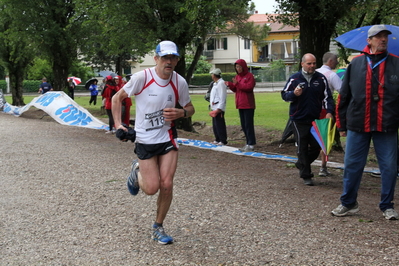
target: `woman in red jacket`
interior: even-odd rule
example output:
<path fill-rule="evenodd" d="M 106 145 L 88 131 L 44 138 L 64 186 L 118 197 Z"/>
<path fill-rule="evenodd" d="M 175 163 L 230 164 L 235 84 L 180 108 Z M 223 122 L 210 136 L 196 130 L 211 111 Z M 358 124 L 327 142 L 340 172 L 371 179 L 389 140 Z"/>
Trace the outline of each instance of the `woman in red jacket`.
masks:
<path fill-rule="evenodd" d="M 115 130 L 113 129 L 114 125 L 114 122 L 111 109 L 112 105 L 112 96 L 119 90 L 117 85 L 112 77 L 113 76 L 107 76 L 106 79 L 106 84 L 104 88 L 102 95 L 104 99 L 105 97 L 105 107 L 109 120 L 109 129 L 106 133 L 106 134 L 115 133 Z"/>
<path fill-rule="evenodd" d="M 129 126 L 130 122 L 130 108 L 132 105 L 132 101 L 130 97 L 126 97 L 122 102 L 122 118 L 121 116 L 122 123 L 123 123 L 127 126 Z M 114 77 L 115 82 L 118 87 L 118 91 L 127 83 L 119 76 L 115 76 L 117 77 Z"/>
<path fill-rule="evenodd" d="M 254 88 L 256 83 L 253 74 L 249 72 L 246 61 L 242 59 L 238 59 L 235 63 L 235 68 L 237 75 L 233 78 L 231 82 L 226 81 L 225 83 L 229 88 L 229 89 L 235 93 L 235 99 L 236 107 L 239 111 L 240 119 L 241 126 L 246 138 L 246 145 L 239 151 L 246 152 L 250 152 L 254 150 L 254 146 L 256 142 L 254 126 L 254 117 L 255 105 Z"/>

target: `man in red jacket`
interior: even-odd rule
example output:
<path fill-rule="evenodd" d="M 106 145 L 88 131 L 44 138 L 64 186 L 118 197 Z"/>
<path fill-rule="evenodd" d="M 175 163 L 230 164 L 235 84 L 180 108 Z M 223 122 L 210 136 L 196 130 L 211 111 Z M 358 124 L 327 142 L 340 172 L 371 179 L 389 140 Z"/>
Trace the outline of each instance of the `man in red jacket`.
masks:
<path fill-rule="evenodd" d="M 362 54 L 353 58 L 346 71 L 337 104 L 337 124 L 341 137 L 347 137 L 344 162 L 343 191 L 340 198 L 341 204 L 330 213 L 335 216 L 344 216 L 358 212 L 359 208 L 357 197 L 371 141 L 372 139 L 381 173 L 381 195 L 379 207 L 386 219 L 391 220 L 399 220 L 399 215 L 394 209 L 394 195 L 397 178 L 397 154 L 399 115 L 398 101 L 399 97 L 399 87 L 398 74 L 399 58 L 387 51 L 389 36 L 391 32 L 383 25 L 374 25 L 368 31 L 367 45 L 364 49 Z"/>
<path fill-rule="evenodd" d="M 246 145 L 239 151 L 246 152 L 252 152 L 256 143 L 254 124 L 255 101 L 254 92 L 254 88 L 256 83 L 253 74 L 249 72 L 246 61 L 242 59 L 238 59 L 235 63 L 235 68 L 237 75 L 233 78 L 231 82 L 226 81 L 225 83 L 229 88 L 229 89 L 235 93 L 235 99 L 236 107 L 239 111 L 240 119 L 241 126 L 246 138 Z"/>

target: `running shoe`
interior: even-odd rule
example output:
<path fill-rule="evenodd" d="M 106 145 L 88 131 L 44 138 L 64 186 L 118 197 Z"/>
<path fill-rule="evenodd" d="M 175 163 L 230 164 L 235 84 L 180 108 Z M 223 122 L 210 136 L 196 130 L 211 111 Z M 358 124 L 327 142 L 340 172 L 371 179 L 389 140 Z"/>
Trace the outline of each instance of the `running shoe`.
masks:
<path fill-rule="evenodd" d="M 158 226 L 154 224 L 153 227 L 153 232 L 152 234 L 153 240 L 158 241 L 158 243 L 162 244 L 164 245 L 173 243 L 173 238 L 165 233 L 164 229 L 162 226 Z"/>
<path fill-rule="evenodd" d="M 140 187 L 139 188 L 138 178 L 139 164 L 138 159 L 134 160 L 133 161 L 130 174 L 129 175 L 127 178 L 127 186 L 130 193 L 130 194 L 134 195 L 134 196 L 138 194 Z"/>

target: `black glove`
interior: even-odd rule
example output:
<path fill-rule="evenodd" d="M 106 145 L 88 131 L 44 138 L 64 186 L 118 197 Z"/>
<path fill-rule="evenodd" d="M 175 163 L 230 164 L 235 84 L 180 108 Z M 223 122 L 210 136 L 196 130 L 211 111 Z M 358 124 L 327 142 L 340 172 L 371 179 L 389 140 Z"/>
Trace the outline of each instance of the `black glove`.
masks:
<path fill-rule="evenodd" d="M 122 141 L 126 141 L 125 142 L 129 140 L 133 142 L 134 142 L 136 137 L 136 133 L 134 129 L 130 127 L 127 127 L 128 131 L 127 132 L 122 129 L 118 129 L 116 132 L 116 137 Z"/>

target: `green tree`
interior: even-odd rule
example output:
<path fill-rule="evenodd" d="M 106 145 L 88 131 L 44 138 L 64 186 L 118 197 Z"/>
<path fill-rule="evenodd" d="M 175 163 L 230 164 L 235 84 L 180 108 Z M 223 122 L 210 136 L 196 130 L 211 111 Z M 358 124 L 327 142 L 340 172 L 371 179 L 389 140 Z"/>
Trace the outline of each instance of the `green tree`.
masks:
<path fill-rule="evenodd" d="M 15 18 L 14 14 L 18 11 L 6 3 L 8 1 L 0 1 L 0 11 L 2 15 L 0 17 L 0 59 L 2 64 L 8 71 L 10 85 L 12 96 L 12 105 L 20 106 L 25 105 L 23 98 L 23 81 L 26 74 L 27 67 L 33 59 L 33 55 L 34 49 L 30 41 L 31 41 L 30 37 L 26 32 L 24 27 Z"/>
<path fill-rule="evenodd" d="M 344 17 L 337 23 L 336 31 L 332 38 L 334 38 L 346 32 L 362 26 L 372 25 L 379 24 L 387 24 L 398 25 L 399 19 L 399 0 L 384 1 L 382 0 L 369 0 L 365 1 L 363 5 L 359 5 L 354 8 Z M 336 44 L 340 47 L 339 52 L 339 57 L 344 60 L 345 65 L 349 63 L 348 59 L 347 59 L 351 52 L 351 50 L 346 49 L 338 43 Z"/>
<path fill-rule="evenodd" d="M 196 65 L 196 67 L 194 73 L 195 74 L 202 74 L 209 73 L 212 66 L 212 64 L 208 63 L 205 56 L 201 56 Z M 192 65 L 192 63 L 194 56 L 193 54 L 187 54 L 186 57 L 186 61 L 187 65 Z"/>
<path fill-rule="evenodd" d="M 119 55 L 124 52 L 128 53 L 133 51 L 135 55 L 133 59 L 138 60 L 144 55 L 154 50 L 155 45 L 162 40 L 173 40 L 179 48 L 181 57 L 175 71 L 185 77 L 188 84 L 194 71 L 196 64 L 201 56 L 208 33 L 216 28 L 224 29 L 231 25 L 238 25 L 238 21 L 246 21 L 248 17 L 248 0 L 195 0 L 174 0 L 166 1 L 138 0 L 134 1 L 126 0 L 115 1 L 105 0 L 90 0 L 90 8 L 84 0 L 79 0 L 79 13 L 87 13 L 89 20 L 86 25 L 96 25 L 91 28 L 98 32 L 97 36 L 92 38 L 85 46 L 88 50 L 93 49 L 101 50 L 106 57 L 112 54 Z M 196 46 L 192 62 L 186 74 L 186 48 Z"/>
<path fill-rule="evenodd" d="M 186 80 L 189 82 L 192 75 L 195 71 L 196 65 L 201 56 L 205 46 L 205 43 L 208 41 L 207 36 L 212 33 L 235 34 L 243 38 L 246 38 L 252 40 L 256 43 L 263 41 L 270 29 L 267 25 L 263 26 L 255 26 L 253 22 L 248 22 L 248 18 L 249 18 L 254 9 L 254 4 L 244 0 L 239 1 L 223 0 L 218 1 L 202 0 L 196 1 L 186 1 L 185 8 L 188 18 L 194 26 L 192 28 L 192 35 L 194 42 L 189 42 L 195 47 L 194 56 L 192 63 L 187 69 Z"/>
<path fill-rule="evenodd" d="M 154 46 L 161 40 L 172 40 L 177 44 L 180 50 L 181 57 L 176 69 L 178 73 L 185 77 L 188 82 L 195 70 L 197 62 L 202 54 L 208 33 L 214 31 L 223 29 L 238 32 L 243 28 L 249 16 L 248 10 L 253 10 L 253 5 L 248 7 L 249 0 L 195 0 L 176 0 L 164 1 L 142 0 L 133 1 L 127 0 L 121 0 L 116 2 L 107 0 L 93 0 L 89 2 L 90 7 L 82 0 L 76 0 L 79 4 L 79 12 L 87 14 L 89 19 L 84 26 L 92 29 L 97 34 L 85 39 L 84 51 L 89 55 L 87 59 L 93 62 L 98 58 L 111 59 L 111 55 L 132 55 L 124 58 L 136 61 L 146 54 L 154 50 Z M 190 49 L 195 46 L 193 59 L 190 65 L 186 68 L 186 49 Z M 253 30 L 241 30 L 255 39 L 256 35 Z M 107 60 L 108 62 L 117 62 L 114 60 Z"/>
<path fill-rule="evenodd" d="M 7 8 L 11 7 L 18 12 L 13 13 L 13 19 L 17 20 L 19 25 L 23 26 L 32 41 L 31 45 L 36 46 L 40 52 L 40 57 L 48 60 L 51 64 L 54 78 L 53 81 L 53 86 L 55 90 L 63 90 L 67 85 L 67 77 L 73 62 L 77 60 L 78 45 L 81 32 L 81 25 L 86 18 L 84 16 L 80 17 L 74 16 L 75 12 L 75 5 L 73 0 L 54 0 L 50 1 L 42 0 L 21 0 L 17 1 L 11 0 L 2 0 L 7 4 Z"/>
<path fill-rule="evenodd" d="M 279 15 L 275 18 L 280 22 L 289 25 L 295 26 L 299 25 L 300 29 L 300 47 L 301 57 L 307 53 L 311 53 L 315 55 L 317 60 L 317 65 L 322 65 L 322 57 L 325 52 L 329 51 L 329 46 L 336 29 L 337 23 L 351 12 L 353 8 L 364 4 L 368 0 L 275 0 L 278 4 L 277 12 Z"/>
<path fill-rule="evenodd" d="M 51 64 L 46 59 L 42 59 L 38 57 L 36 57 L 33 61 L 30 67 L 28 68 L 27 73 L 27 78 L 30 80 L 40 80 L 43 78 L 47 78 L 48 81 L 52 83 L 53 78 L 53 74 Z"/>

